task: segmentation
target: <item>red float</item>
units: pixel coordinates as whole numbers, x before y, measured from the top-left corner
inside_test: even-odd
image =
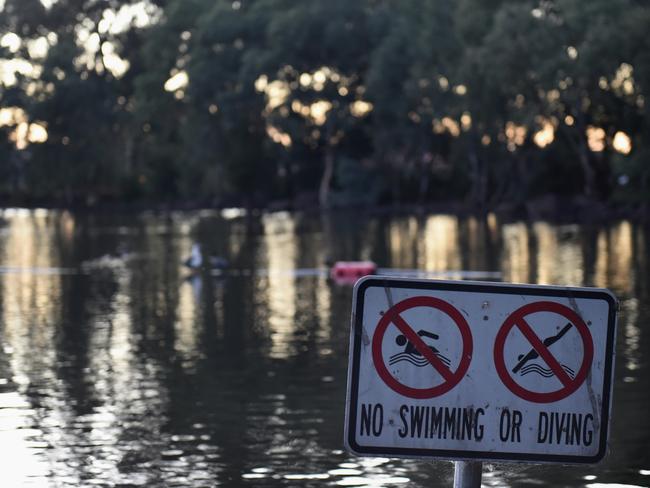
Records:
[[[330,273],[331,278],[338,284],[354,284],[359,279],[365,276],[375,274],[377,270],[377,264],[371,261],[338,261],[332,267]]]

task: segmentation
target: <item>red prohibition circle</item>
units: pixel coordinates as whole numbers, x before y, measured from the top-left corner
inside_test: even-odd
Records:
[[[419,296],[405,299],[391,307],[380,320],[373,335],[372,346],[372,354],[375,367],[382,380],[394,391],[404,396],[417,399],[427,399],[442,395],[450,390],[464,377],[471,361],[473,347],[471,331],[467,322],[459,311],[449,303],[435,297]],[[393,377],[387,369],[382,352],[382,345],[385,333],[390,324],[394,324],[441,375],[445,379],[442,383],[430,388],[415,388],[403,384]],[[414,307],[429,307],[439,310],[449,316],[460,331],[463,347],[460,363],[455,371],[451,370],[435,355],[413,329],[399,314]]]
[[[508,389],[525,400],[537,403],[549,403],[561,400],[575,392],[585,380],[592,364],[594,350],[591,334],[586,324],[576,312],[560,303],[547,301],[539,301],[522,306],[511,314],[505,321],[496,336],[494,348],[494,362],[499,376]],[[527,323],[525,319],[526,316],[538,312],[550,312],[560,315],[572,323],[578,331],[583,343],[583,359],[575,378],[571,379],[561,367],[559,363]],[[516,325],[536,351],[554,373],[563,386],[558,390],[547,392],[535,392],[523,387],[516,382],[505,363],[504,354],[505,341],[509,333]]]

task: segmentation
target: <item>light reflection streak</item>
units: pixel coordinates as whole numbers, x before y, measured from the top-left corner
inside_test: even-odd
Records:
[[[595,270],[595,285],[602,287],[610,287],[621,293],[632,293],[632,285],[635,280],[635,266],[633,266],[633,230],[631,224],[626,220],[617,225],[599,232],[597,240],[597,250]]]
[[[404,477],[392,476],[388,474],[379,474],[374,476],[354,477],[355,476],[346,477],[336,482],[336,485],[341,486],[352,486],[373,488],[380,488],[386,486],[386,484],[399,484],[408,483],[411,479]]]
[[[609,286],[627,293],[631,292],[630,284],[633,282],[634,274],[634,269],[632,265],[632,227],[629,221],[623,221],[614,227],[611,232],[611,251],[609,255],[611,262],[610,274],[608,282]]]
[[[641,334],[641,330],[638,325],[639,321],[639,304],[637,299],[633,298],[621,302],[621,307],[624,313],[620,315],[623,320],[623,331],[625,354],[625,367],[631,375],[641,367],[641,354],[640,350]],[[624,381],[630,382],[636,379],[634,376],[625,376]]]
[[[269,272],[268,277],[263,281],[267,282],[267,294],[269,313],[268,322],[271,341],[271,348],[269,355],[274,358],[287,358],[291,352],[292,336],[295,329],[294,321],[296,310],[296,277],[290,274],[284,274],[278,271],[294,269],[296,267],[297,245],[295,237],[295,220],[287,214],[279,213],[266,216],[263,220],[264,232],[263,240]]]
[[[377,234],[378,222],[374,219],[366,222],[363,228],[362,239],[360,240],[359,259],[363,261],[371,261],[374,248],[376,244],[374,238]]]
[[[523,223],[505,224],[502,229],[503,241],[502,260],[501,265],[503,268],[504,280],[508,282],[521,283],[529,283],[530,277],[529,262],[530,264],[529,249],[530,245],[528,227]]]
[[[11,462],[3,462],[2,481],[4,486],[46,487],[50,485],[46,478],[49,473],[48,466],[40,452],[47,446],[35,445],[34,439],[40,438],[43,434],[40,430],[28,428],[31,424],[30,418],[32,414],[29,403],[25,401],[22,395],[17,392],[0,393],[0,459]]]
[[[333,352],[329,344],[332,338],[332,330],[330,323],[332,316],[332,294],[328,279],[326,247],[326,237],[323,231],[294,236],[300,250],[297,266],[312,266],[317,263],[319,267],[315,269],[303,268],[295,269],[298,291],[297,313],[306,319],[300,321],[302,326],[308,330],[313,330],[316,341],[316,350],[321,357],[329,355]]]
[[[414,261],[414,246],[421,241],[418,237],[420,231],[418,223],[415,217],[410,217],[406,218],[401,218],[393,220],[389,225],[388,230],[391,254],[390,261],[393,268],[411,268],[416,264]]]
[[[60,315],[60,302],[56,299],[61,293],[61,276],[56,274],[11,273],[0,276],[2,301],[0,325],[4,352],[8,353],[8,370],[4,374],[13,376],[5,379],[17,387],[18,391],[0,395],[3,419],[0,435],[0,446],[7,446],[10,451],[3,459],[11,459],[11,463],[3,463],[3,483],[12,480],[11,486],[45,486],[37,476],[46,472],[47,444],[32,444],[35,438],[43,438],[40,431],[32,431],[33,437],[23,428],[32,424],[36,413],[31,409],[25,393],[35,380],[40,384],[55,380],[53,374],[55,358],[54,350],[50,346],[55,340],[52,318]],[[14,267],[27,268],[31,267],[48,268],[57,266],[52,257],[52,233],[48,226],[49,213],[5,210],[6,226],[0,236],[2,253],[0,260]]]
[[[609,241],[606,229],[598,232],[596,240],[596,253],[594,269],[594,282],[595,286],[603,287],[606,286],[608,273]]]
[[[579,286],[583,284],[583,257],[578,241],[573,234],[577,231],[576,226],[566,226],[562,228],[555,227],[545,222],[538,222],[533,225],[533,230],[537,243],[537,283],[549,285],[553,284],[558,285]],[[558,234],[568,234],[568,238],[560,239]]]
[[[444,271],[461,269],[461,257],[458,251],[458,218],[452,216],[442,215],[435,215],[428,217],[425,223],[424,234],[424,266],[427,271]]]
[[[553,276],[554,258],[557,252],[557,244],[552,231],[547,223],[538,222],[533,225],[533,231],[537,244],[537,254],[535,258],[537,262],[537,283],[542,284],[554,284]]]
[[[198,332],[196,328],[199,322],[198,311],[198,304],[200,303],[203,284],[202,277],[197,274],[187,277],[180,285],[178,303],[176,313],[176,320],[174,321],[175,335],[175,349],[180,353],[188,360],[195,356],[197,348],[197,336]],[[180,243],[180,250],[179,255],[184,256],[189,256],[191,252],[192,242],[189,236],[183,236]],[[182,267],[181,262],[177,266]]]
[[[626,484],[616,483],[590,483],[586,485],[586,488],[644,488],[643,486],[637,485]]]
[[[484,234],[482,226],[475,217],[469,217],[466,222],[467,240],[468,251],[466,259],[468,263],[462,268],[473,270],[482,269],[485,256]]]
[[[315,290],[316,312],[318,319],[318,329],[317,334],[320,343],[326,343],[331,339],[332,333],[330,322],[332,314],[332,302],[331,291],[326,277],[321,275],[316,278]],[[319,354],[324,355],[328,355],[332,352],[330,348],[324,347],[318,347]]]

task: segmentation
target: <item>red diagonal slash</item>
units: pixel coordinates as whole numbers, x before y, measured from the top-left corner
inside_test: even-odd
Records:
[[[566,387],[572,384],[573,380],[568,375],[546,346],[543,343],[523,317],[518,317],[516,321],[516,325],[540,356],[554,373],[561,383]]]
[[[402,333],[413,345],[429,362],[446,381],[451,381],[454,375],[451,371],[433,352],[429,347],[421,338],[399,314],[395,314],[392,318],[391,316],[392,321]]]

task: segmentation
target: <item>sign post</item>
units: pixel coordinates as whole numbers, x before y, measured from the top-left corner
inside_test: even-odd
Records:
[[[482,475],[482,462],[478,461],[455,461],[454,465],[454,488],[480,488]]]
[[[354,290],[344,442],[349,451],[361,455],[432,458],[456,460],[457,487],[480,486],[482,460],[526,462],[598,463],[606,454],[613,372],[616,308],[616,300],[612,293],[603,289],[384,278],[372,275],[357,282]]]

